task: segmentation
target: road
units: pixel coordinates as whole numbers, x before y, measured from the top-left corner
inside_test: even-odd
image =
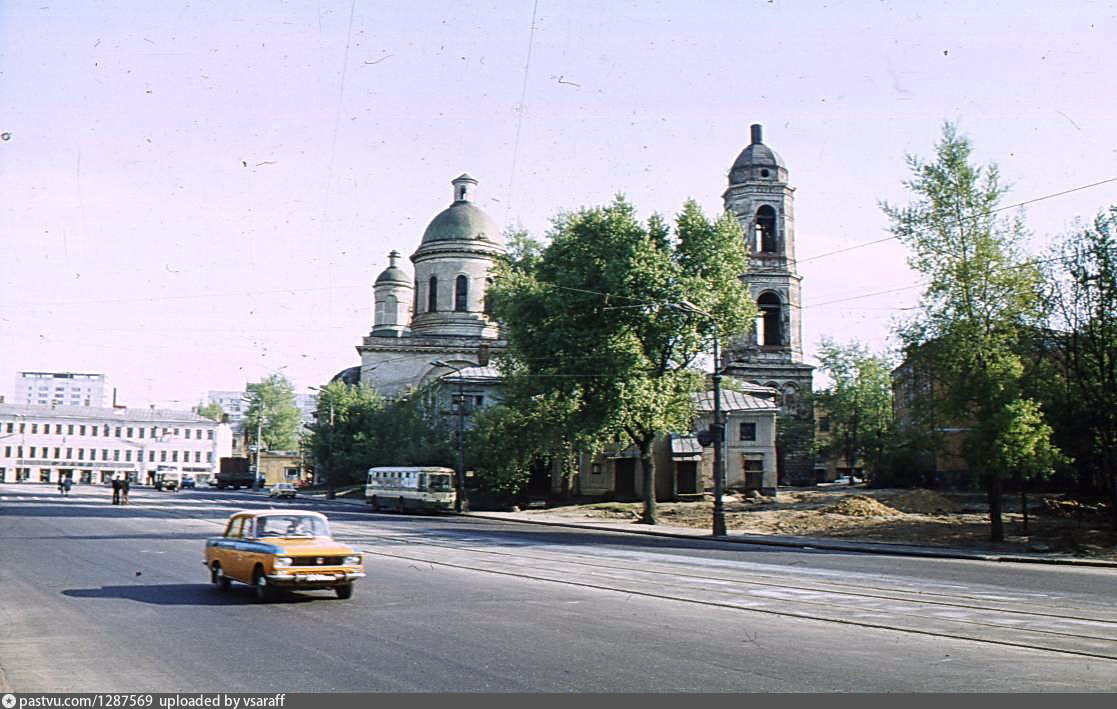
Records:
[[[261,493],[202,490],[166,493],[134,488],[130,506],[111,506],[109,490],[79,486],[65,499],[51,486],[6,484],[0,492],[0,689],[22,692],[60,691],[241,692],[411,691],[680,692],[715,691],[1113,691],[1117,685],[1117,570],[901,557],[779,548],[540,526],[472,518],[375,514],[338,502],[307,500],[269,502]],[[212,590],[201,562],[203,542],[233,510],[268,506],[304,507],[326,512],[338,538],[363,548],[369,574],[350,600],[337,600],[330,592],[308,592],[263,605],[242,585],[225,595]]]

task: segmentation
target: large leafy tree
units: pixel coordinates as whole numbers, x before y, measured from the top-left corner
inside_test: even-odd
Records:
[[[198,415],[205,417],[217,422],[223,421],[225,416],[225,412],[219,404],[214,402],[201,406],[198,410]]]
[[[847,345],[839,345],[829,339],[823,339],[818,356],[821,364],[831,381],[830,385],[816,394],[817,402],[827,413],[830,423],[829,438],[824,451],[831,455],[841,455],[851,473],[849,483],[853,482],[852,472],[858,461],[863,461],[867,470],[879,463],[891,431],[893,418],[890,366],[888,361],[882,357],[871,354],[864,345],[854,341]]]
[[[1047,290],[1053,333],[1046,345],[1055,349],[1059,366],[1052,368],[1053,380],[1061,385],[1053,392],[1053,405],[1049,407],[1059,428],[1058,436],[1073,454],[1083,488],[1106,491],[1110,495],[1113,526],[1117,530],[1117,205],[1096,216],[1093,224],[1066,236],[1055,249],[1054,262]]]
[[[997,217],[998,206],[1006,190],[994,165],[976,166],[970,163],[972,145],[952,124],[946,123],[932,162],[909,155],[907,161],[913,177],[905,183],[913,200],[905,207],[881,205],[891,222],[891,232],[911,250],[908,265],[927,280],[916,316],[899,331],[908,355],[934,380],[928,394],[945,416],[964,428],[962,449],[970,469],[981,477],[988,494],[992,540],[1003,540],[1002,478],[1007,472],[1003,455],[1006,440],[1015,440],[1024,429],[1037,438],[1029,443],[1035,450],[1052,447],[1037,407],[1025,403],[1022,387],[1024,366],[1017,348],[1024,332],[1035,329],[1042,319],[1039,269],[1022,254],[1023,225],[1019,219]]]
[[[301,414],[295,403],[295,395],[293,383],[282,375],[275,373],[256,383],[248,385],[249,408],[245,416],[245,427],[246,437],[264,450],[283,451],[298,449]]]
[[[705,379],[693,368],[696,359],[708,346],[716,321],[680,307],[685,300],[716,319],[717,331],[725,341],[746,331],[756,311],[740,277],[747,265],[743,237],[736,219],[727,214],[711,222],[694,202],[687,202],[672,228],[658,215],[641,223],[630,204],[620,197],[607,206],[585,209],[557,217],[543,251],[501,269],[493,292],[496,317],[502,322],[510,347],[503,363],[510,391],[509,405],[526,412],[539,405],[552,415],[547,424],[556,428],[560,441],[619,439],[637,447],[643,471],[644,523],[656,523],[655,478],[652,443],[659,434],[690,428],[694,414],[691,395]]]
[[[449,430],[444,420],[436,411],[434,392],[425,389],[395,400],[385,400],[369,385],[350,386],[338,380],[321,387],[317,402],[315,422],[310,427],[306,446],[311,459],[331,490],[336,486],[363,482],[367,468],[378,466],[452,465],[455,456]]]

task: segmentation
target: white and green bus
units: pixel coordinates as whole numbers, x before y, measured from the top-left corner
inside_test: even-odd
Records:
[[[373,511],[388,508],[402,512],[409,509],[434,511],[454,509],[455,503],[454,469],[441,467],[375,467],[368,470],[365,494],[368,503]]]

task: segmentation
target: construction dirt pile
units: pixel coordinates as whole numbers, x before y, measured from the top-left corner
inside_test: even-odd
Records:
[[[912,490],[884,498],[889,506],[901,512],[915,514],[952,514],[962,511],[962,506],[954,501],[937,492],[929,490]]]
[[[860,495],[850,495],[840,499],[837,503],[822,509],[823,512],[859,517],[891,517],[902,516],[902,512],[871,497]]]

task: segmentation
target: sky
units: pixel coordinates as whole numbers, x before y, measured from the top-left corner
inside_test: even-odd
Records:
[[[212,390],[234,390],[278,372],[303,391],[360,362],[355,348],[372,327],[372,281],[387,266],[390,249],[411,255],[429,221],[452,201],[450,180],[466,171],[480,181],[474,200],[500,224],[543,237],[558,212],[606,203],[622,192],[642,213],[672,216],[692,197],[710,214],[720,212],[729,169],[756,122],[789,169],[803,297],[803,341],[809,363],[823,337],[889,351],[894,320],[909,315],[921,291],[897,241],[832,253],[889,236],[879,202],[907,203],[905,154],[930,157],[944,120],[954,121],[975,146],[975,161],[997,163],[1011,190],[1005,203],[1023,203],[1031,253],[1042,251],[1117,199],[1117,182],[1078,189],[1117,176],[1117,5],[1112,2],[875,2],[502,0],[489,2],[264,1],[68,2],[3,0],[0,11],[0,395],[10,396],[17,371],[102,372],[123,405],[189,408]]]

